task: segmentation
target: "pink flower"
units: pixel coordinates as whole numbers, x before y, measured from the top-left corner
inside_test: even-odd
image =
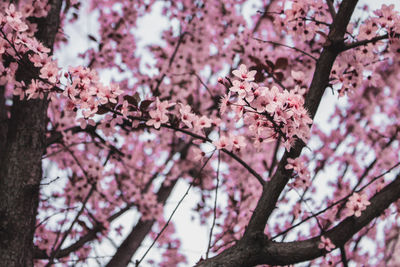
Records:
[[[246,97],[247,92],[249,92],[251,91],[251,87],[249,83],[247,81],[243,81],[235,80],[233,82],[233,86],[228,89],[233,92],[237,92],[239,96],[239,97],[244,98]]]
[[[114,99],[115,98],[116,98],[124,92],[124,91],[121,90],[119,86],[120,85],[112,84],[110,87],[110,91]],[[117,102],[112,102],[115,103]]]
[[[227,136],[222,136],[218,141],[214,141],[213,144],[217,149],[222,149],[231,150],[232,148],[232,142],[231,138],[225,137]]]
[[[164,123],[168,122],[168,116],[164,113],[159,110],[151,110],[149,113],[151,119],[146,122],[146,125],[150,126],[154,126],[157,129],[159,129],[162,123]]]
[[[347,216],[351,216],[353,215],[357,217],[359,217],[361,216],[361,212],[366,209],[367,206],[371,204],[370,203],[367,199],[367,195],[366,194],[362,194],[354,193],[349,199],[347,203],[346,204],[346,208]]]
[[[319,249],[324,249],[329,252],[330,251],[335,248],[335,246],[331,241],[329,238],[325,238],[324,236],[321,236],[321,241],[318,246]]]
[[[160,101],[158,97],[156,99],[156,106],[158,110],[163,111],[167,111],[168,108],[174,106],[175,104],[176,103],[171,103],[166,100],[164,101]]]
[[[28,26],[21,20],[22,16],[22,15],[20,12],[16,11],[15,6],[12,4],[10,4],[9,8],[5,11],[7,15],[6,17],[7,21],[9,24],[15,31],[20,32],[26,31],[28,28]]]
[[[207,128],[211,127],[212,120],[207,117],[204,114],[202,117],[197,120],[194,121],[195,125],[195,129],[198,130],[202,129],[203,128]]]
[[[190,128],[194,128],[193,127],[192,123],[196,117],[191,111],[191,107],[188,105],[179,104],[181,105],[181,109],[180,107],[179,111],[181,115],[181,119],[184,124],[188,127]]]
[[[39,76],[44,79],[47,79],[50,83],[55,84],[58,80],[58,69],[55,62],[49,62],[41,68]]]
[[[221,99],[220,104],[220,111],[221,115],[225,113],[227,108],[230,104],[229,100],[231,95],[230,96],[230,92],[228,92],[228,94],[223,96]]]
[[[292,78],[296,81],[296,82],[301,83],[303,82],[305,78],[305,74],[301,71],[296,71],[292,70],[291,73]]]
[[[285,167],[287,169],[292,169],[296,172],[297,176],[293,182],[290,185],[296,188],[302,188],[304,189],[310,186],[311,184],[309,171],[302,161],[298,158],[294,159],[288,158],[288,162]]]
[[[240,149],[245,147],[246,145],[245,139],[246,140],[244,136],[236,136],[230,135],[230,137],[233,147],[237,149],[237,150],[241,150]]]
[[[127,100],[124,100],[121,108],[121,113],[124,118],[127,119],[129,113],[129,109],[128,108],[129,104]]]
[[[247,72],[247,67],[243,64],[241,64],[237,70],[233,70],[232,73],[237,77],[245,81],[249,81],[249,82],[254,80],[254,76],[256,75],[256,71],[255,70]]]
[[[28,88],[29,89],[25,92],[28,97],[28,100],[32,98],[34,99],[40,97],[38,98],[43,99],[44,94],[42,90],[38,80],[32,79],[32,80]]]
[[[194,155],[194,161],[202,161],[206,154],[200,149],[200,148],[194,147],[193,146],[192,151]]]
[[[288,162],[285,167],[285,169],[292,169],[297,172],[297,171],[301,170],[302,166],[302,163],[299,158],[294,159],[290,158],[288,158],[287,161]]]

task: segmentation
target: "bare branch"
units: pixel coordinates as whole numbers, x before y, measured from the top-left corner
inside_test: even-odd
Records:
[[[334,20],[336,16],[336,12],[333,1],[335,0],[326,0],[329,10],[330,14],[331,14],[332,20]]]
[[[380,40],[389,39],[389,34],[384,34],[386,35],[377,36],[373,38],[359,41],[351,43],[346,44],[341,48],[341,52],[345,51],[358,47],[366,45],[370,43],[374,43],[380,41]],[[392,37],[400,37],[400,34],[396,34]]]
[[[341,259],[343,264],[343,267],[348,267],[348,261],[346,256],[346,252],[343,244],[342,246],[340,246]]]
[[[281,46],[289,48],[301,53],[301,54],[305,55],[309,57],[315,61],[319,60],[318,59],[312,55],[296,47],[294,47],[284,44],[272,41],[259,39],[260,38],[253,37],[253,39],[254,39],[261,42],[268,43],[279,46]]]
[[[219,179],[220,163],[221,159],[220,152],[218,154],[218,162],[216,178],[215,199],[214,197],[213,219],[212,224],[209,235],[209,240],[206,254],[206,258],[208,258],[209,252],[211,248],[213,232],[213,228],[214,230],[217,214],[217,200],[219,185]]]

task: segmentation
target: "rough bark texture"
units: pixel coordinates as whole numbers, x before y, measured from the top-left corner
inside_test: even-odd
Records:
[[[1,131],[0,173],[0,265],[10,267],[33,266],[33,240],[39,196],[40,183],[42,176],[41,158],[45,149],[45,130],[47,118],[47,100],[20,100],[14,97],[9,120],[2,114],[2,123],[7,123],[6,129]],[[38,24],[38,30],[36,37],[48,47],[52,48],[56,34],[58,30],[60,12],[62,0],[50,1],[51,9],[47,17],[33,20]],[[23,80],[27,85],[37,71],[31,66],[23,65],[18,69],[17,80]],[[5,103],[0,103],[3,108]],[[5,92],[1,89],[0,94]]]
[[[1,152],[4,151],[4,150],[6,143],[7,132],[8,128],[7,121],[7,113],[5,99],[5,86],[0,86],[0,154],[1,156]]]

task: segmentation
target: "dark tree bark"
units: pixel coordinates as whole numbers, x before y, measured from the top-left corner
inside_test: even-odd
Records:
[[[44,99],[26,100],[21,101],[18,97],[14,97],[11,110],[11,115],[8,120],[4,109],[3,94],[0,99],[0,106],[3,111],[0,112],[0,124],[2,128],[0,138],[0,252],[0,265],[10,267],[33,266],[33,241],[39,197],[40,184],[42,177],[42,166],[41,162],[45,147],[45,136],[48,101]],[[47,17],[39,19],[31,18],[38,25],[38,31],[35,36],[40,41],[47,47],[52,48],[58,30],[62,0],[49,1],[51,8]],[[17,74],[17,79],[23,81],[28,84],[38,71],[26,61],[20,65]],[[4,94],[4,90],[0,90],[0,93]]]

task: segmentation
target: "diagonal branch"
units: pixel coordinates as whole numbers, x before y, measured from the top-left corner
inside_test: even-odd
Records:
[[[198,267],[211,267],[218,266],[222,267],[229,266],[253,266],[261,264],[276,265],[288,265],[302,262],[312,260],[324,255],[328,252],[318,247],[320,240],[320,236],[315,237],[307,240],[290,242],[272,242],[264,233],[259,233],[247,239],[243,239],[236,245],[226,250],[217,256],[208,261],[199,262]],[[351,216],[347,218],[330,230],[325,233],[324,236],[330,238],[334,245],[339,248],[352,238],[359,231],[373,220],[381,215],[389,206],[400,198],[400,174],[398,174],[394,181],[387,185],[373,197],[369,200],[371,204],[363,212],[360,217]]]
[[[341,5],[333,23],[332,23],[328,37],[331,42],[330,46],[324,48],[317,62],[312,82],[305,100],[305,107],[308,111],[311,118],[314,118],[326,87],[329,83],[329,77],[331,69],[336,58],[340,51],[338,48],[343,45],[343,38],[348,24],[358,0],[344,0]],[[266,225],[267,221],[275,207],[278,199],[281,193],[289,180],[291,176],[291,170],[286,170],[285,167],[288,158],[297,158],[300,154],[305,144],[299,140],[291,150],[285,153],[281,160],[275,173],[269,182],[264,185],[262,195],[258,202],[244,235],[246,237],[252,233],[256,233],[263,232]]]
[[[286,47],[287,48],[292,49],[304,55],[309,57],[315,61],[317,61],[317,58],[303,50],[299,49],[300,48],[290,46],[285,44],[273,41],[265,40],[259,38],[253,37],[253,39],[264,43],[269,43],[278,46]]]
[[[370,43],[375,43],[382,40],[387,39],[389,39],[389,34],[384,34],[386,35],[377,36],[370,39],[361,40],[356,42],[350,43],[344,45],[341,50],[342,52],[345,51],[358,47],[366,45]],[[395,37],[399,37],[400,35],[400,34],[397,34],[393,36]]]
[[[139,247],[143,240],[147,236],[156,220],[152,220],[141,220],[134,226],[129,234],[118,248],[117,251],[108,263],[107,266],[115,266],[113,267],[122,266],[127,266],[129,263],[133,255]],[[175,186],[178,180],[176,179],[167,186],[164,184],[159,190],[157,194],[157,202],[164,204]]]
[[[334,5],[334,0],[326,0],[328,7],[330,13],[333,20],[335,19],[336,15],[336,11]]]
[[[361,215],[360,217],[356,217],[352,216],[347,218],[334,228],[326,232],[325,236],[330,238],[337,248],[338,247],[343,246],[355,234],[370,223],[375,218],[381,215],[384,210],[388,208],[390,204],[394,202],[400,198],[400,175],[397,175],[396,179],[370,199],[371,204],[367,208]],[[289,251],[289,250],[284,247],[296,247],[296,249],[289,252],[288,259],[281,258],[284,262],[278,264],[292,264],[290,263],[295,257],[298,263],[299,262],[313,259],[323,255],[325,251],[318,248],[319,240],[319,236],[308,240],[285,243],[276,243],[270,247],[274,247]]]

